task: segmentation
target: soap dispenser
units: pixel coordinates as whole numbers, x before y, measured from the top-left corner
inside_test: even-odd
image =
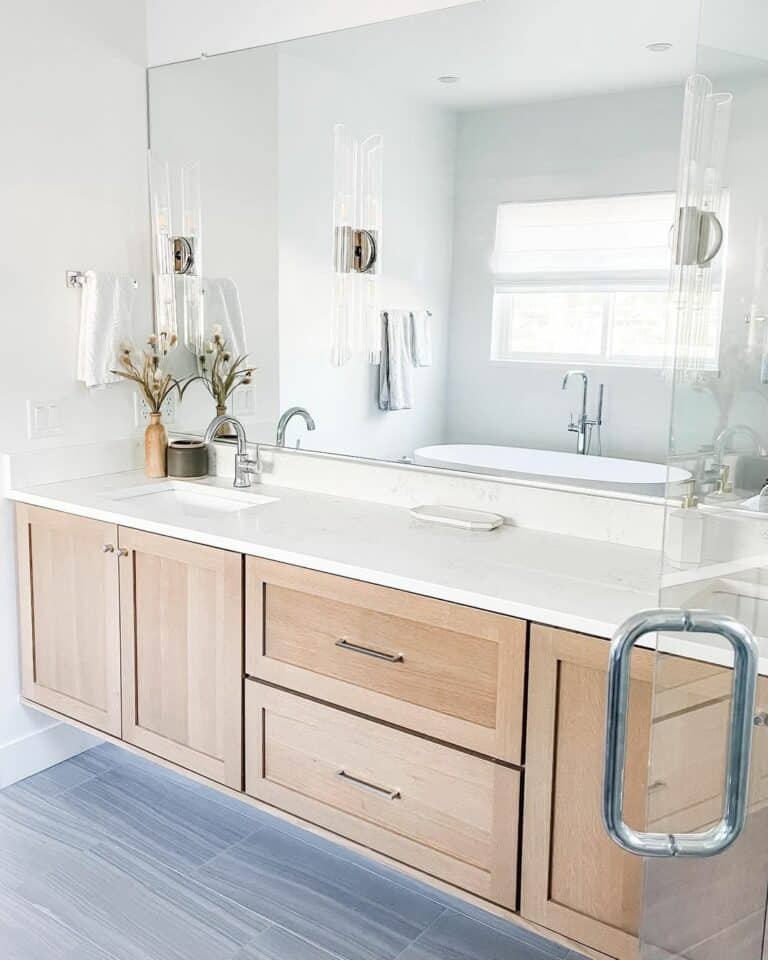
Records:
[[[699,500],[696,494],[696,481],[692,476],[687,483],[689,488],[682,500],[679,508],[668,512],[665,553],[668,561],[680,567],[690,567],[700,563],[702,555],[704,516],[698,508]]]

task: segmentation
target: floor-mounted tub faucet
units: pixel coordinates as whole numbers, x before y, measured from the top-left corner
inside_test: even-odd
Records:
[[[577,453],[584,455],[588,452],[591,429],[595,426],[599,428],[602,424],[603,399],[604,395],[604,384],[600,384],[599,389],[597,415],[595,419],[589,419],[587,415],[588,391],[589,387],[588,374],[582,370],[570,370],[565,374],[562,384],[563,391],[567,388],[569,380],[572,376],[580,377],[582,381],[581,413],[578,420],[574,421],[573,413],[571,413],[568,431],[577,433]]]

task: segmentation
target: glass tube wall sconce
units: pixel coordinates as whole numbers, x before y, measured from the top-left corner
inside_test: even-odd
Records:
[[[673,257],[670,304],[673,324],[670,333],[670,347],[675,349],[675,375],[684,380],[695,380],[706,367],[711,348],[708,339],[711,329],[711,317],[716,291],[723,285],[723,266],[728,202],[722,179],[728,140],[733,97],[728,93],[715,93],[710,80],[701,74],[687,79],[677,196],[677,218],[672,234]]]
[[[376,134],[360,142],[345,124],[337,124],[334,129],[333,283],[331,360],[334,366],[344,366],[354,355],[361,355],[372,363],[379,363],[381,355],[381,331],[379,297],[379,280],[381,269],[383,202],[383,138]]]
[[[202,221],[199,164],[174,165],[150,152],[149,164],[152,223],[152,250],[156,333],[170,338],[175,337],[197,356],[202,351],[204,335],[204,312],[202,290]]]

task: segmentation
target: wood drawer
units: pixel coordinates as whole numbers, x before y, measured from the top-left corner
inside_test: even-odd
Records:
[[[512,763],[521,764],[526,645],[526,624],[516,619],[378,586],[248,556],[246,564],[246,674]]]
[[[516,909],[520,774],[517,770],[253,681],[246,681],[246,793],[511,909]]]

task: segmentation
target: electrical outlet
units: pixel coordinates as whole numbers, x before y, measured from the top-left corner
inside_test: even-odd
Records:
[[[64,434],[60,405],[56,402],[27,400],[27,413],[28,439],[33,440],[56,436]]]
[[[143,395],[138,392],[134,393],[134,404],[135,426],[138,428],[144,428],[149,422],[150,415],[149,408]],[[177,396],[174,391],[166,399],[163,405],[162,412],[162,417],[163,423],[167,426],[171,426],[176,423],[177,409]]]

